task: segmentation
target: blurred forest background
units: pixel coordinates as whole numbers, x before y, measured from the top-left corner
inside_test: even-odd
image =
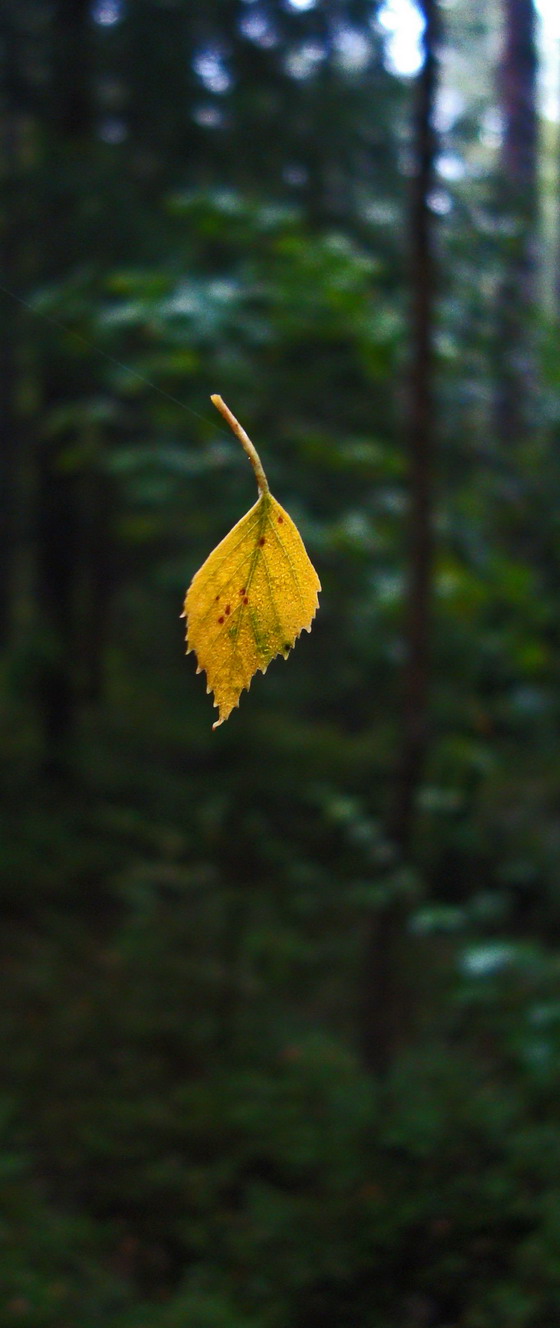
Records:
[[[0,1299],[2,1324],[57,1328],[549,1328],[560,1321],[560,239],[558,117],[552,84],[542,100],[543,49],[532,0],[204,0],[2,0],[1,17],[0,527],[2,990],[0,1009]],[[276,496],[298,523],[323,584],[320,615],[287,664],[277,661],[215,735],[211,701],[185,652],[180,611],[190,576],[256,496],[248,464],[207,399],[220,391],[256,441]]]

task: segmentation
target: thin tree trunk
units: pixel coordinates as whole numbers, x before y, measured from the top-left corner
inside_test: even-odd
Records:
[[[103,470],[99,453],[102,444],[99,439],[99,450],[94,461],[81,476],[79,500],[82,515],[78,557],[82,569],[81,582],[79,589],[80,609],[78,616],[79,648],[80,700],[86,704],[96,704],[102,699],[105,683],[105,662],[111,604],[115,586],[115,550],[113,536],[113,513],[115,496],[112,480]]]
[[[434,316],[435,294],[434,215],[430,206],[430,196],[433,190],[436,149],[434,114],[437,83],[437,63],[435,51],[437,32],[437,0],[424,0],[423,7],[426,21],[425,40],[425,59],[420,81],[416,121],[416,151],[418,163],[411,200],[411,336],[412,356],[410,381],[408,431],[409,473],[408,559],[408,580],[406,608],[401,740],[402,746],[390,832],[402,855],[407,856],[411,842],[416,798],[424,767],[428,742],[428,700],[433,550],[434,428]]]
[[[536,390],[534,320],[537,264],[538,178],[537,150],[538,146],[536,16],[533,0],[503,0],[504,35],[498,82],[504,127],[501,160],[501,189],[500,208],[509,230],[497,300],[496,351],[496,428],[498,440],[507,450],[520,444],[534,423]]]
[[[555,219],[555,238],[553,262],[554,266],[553,291],[551,303],[553,316],[558,324],[560,320],[560,208],[558,204],[560,200],[560,123],[556,125],[555,181],[555,202],[556,206]],[[560,83],[557,90],[556,110],[557,117],[560,121]]]
[[[410,323],[411,357],[408,402],[407,438],[409,461],[408,566],[404,636],[405,653],[400,724],[400,747],[393,804],[389,818],[389,834],[399,859],[405,863],[411,852],[417,797],[426,758],[429,735],[429,709],[428,705],[433,547],[434,369],[434,307],[435,293],[434,220],[429,200],[434,184],[436,145],[434,117],[438,70],[436,50],[439,37],[439,16],[437,0],[422,0],[425,21],[423,66],[418,81],[414,143],[415,170],[410,197]],[[407,910],[401,900],[394,898],[375,916],[367,952],[363,1048],[366,1065],[376,1073],[385,1073],[399,1045],[408,999],[398,961]]]
[[[38,465],[37,499],[38,589],[39,610],[44,634],[44,652],[37,690],[42,721],[45,772],[56,777],[65,775],[69,763],[75,716],[74,649],[75,574],[78,539],[75,477],[66,473],[60,459],[58,445],[43,438]]]
[[[6,294],[1,294],[0,329],[0,649],[10,644],[14,614],[14,585],[17,544],[16,510],[17,511],[20,420],[16,405],[18,364],[19,312],[15,303],[11,304]],[[20,145],[21,99],[19,50],[14,26],[5,12],[1,12],[0,17],[5,66],[2,99],[0,105],[0,175],[3,185],[4,208],[0,225],[0,280],[10,291],[18,287],[21,227],[20,206]]]
[[[78,573],[79,486],[64,464],[63,448],[66,442],[44,436],[39,439],[37,466],[37,581],[40,617],[43,625],[46,648],[38,689],[45,753],[45,770],[51,775],[64,776],[69,768],[77,701],[75,650]],[[52,190],[46,201],[46,213],[50,218],[45,241],[45,268],[59,278],[79,255],[79,237],[73,234],[73,199],[71,194],[61,215],[60,186],[74,154],[86,155],[92,119],[90,66],[91,32],[89,0],[58,0],[53,12],[51,32],[52,58],[48,149]],[[55,352],[47,369],[43,400],[47,418],[64,401],[70,388]]]

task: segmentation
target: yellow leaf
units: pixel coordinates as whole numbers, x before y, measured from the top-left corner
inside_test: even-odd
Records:
[[[226,720],[257,671],[265,672],[272,659],[281,654],[286,657],[303,629],[310,630],[318,605],[319,580],[295,524],[269,491],[262,467],[252,444],[220,398],[212,398],[239,437],[253,465],[260,491],[258,501],[213,551],[193,579],[185,599],[184,614],[187,620],[187,653],[194,650],[198,665],[197,672],[206,671],[207,691],[213,693],[220,714],[214,728]]]

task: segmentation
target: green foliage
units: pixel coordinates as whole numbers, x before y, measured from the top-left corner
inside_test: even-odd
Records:
[[[455,988],[439,1037],[403,1059],[382,1093],[374,1088],[339,1039],[304,1027],[301,1013],[287,1034],[282,1007],[274,1015],[275,978],[269,979],[264,1025],[254,978],[236,1015],[235,1041],[225,1047],[219,974],[195,962],[209,929],[186,894],[183,904],[161,897],[122,926],[107,949],[99,951],[83,936],[77,953],[75,925],[65,948],[58,939],[17,957],[21,984],[1,1033],[12,1064],[12,1091],[28,1109],[6,1104],[6,1124],[16,1125],[19,1155],[4,1155],[2,1185],[5,1232],[1,1277],[8,1317],[54,1327],[66,1317],[125,1326],[144,1321],[174,1328],[189,1318],[215,1328],[231,1323],[263,1328],[307,1322],[415,1325],[430,1316],[469,1328],[545,1325],[557,1311],[560,1238],[556,1115],[560,1026],[556,966],[538,949],[470,946],[457,953]],[[42,1184],[31,1179],[29,1150],[42,1158]],[[207,915],[206,890],[197,907]],[[31,1032],[21,1040],[22,1015]],[[85,1201],[90,1218],[76,1217]]]
[[[84,23],[61,32],[62,5],[22,0],[6,23],[2,238],[7,283],[32,303],[30,313],[0,295],[0,499],[18,518],[0,529],[0,589],[9,588],[0,678],[2,938],[0,1129],[0,1322],[17,1328],[552,1328],[560,1312],[558,897],[558,434],[560,383],[551,294],[527,333],[541,390],[539,417],[518,448],[497,442],[495,301],[518,231],[516,218],[497,209],[493,48],[497,10],[447,5],[445,67],[449,112],[434,208],[440,219],[437,385],[440,402],[430,748],[410,860],[402,862],[388,836],[399,735],[407,464],[402,441],[409,302],[406,261],[411,85],[391,72],[371,3],[141,4],[83,6]],[[314,632],[218,734],[210,737],[207,704],[184,652],[180,610],[191,575],[253,499],[253,477],[208,403],[220,391],[262,446],[272,489],[296,521],[325,588]],[[380,911],[400,907],[399,1012],[391,1072],[381,1086],[361,1066],[364,951]],[[552,292],[553,176],[548,132],[546,261]]]

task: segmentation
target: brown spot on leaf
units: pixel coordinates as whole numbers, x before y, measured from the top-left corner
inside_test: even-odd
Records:
[[[244,587],[242,588],[241,588],[239,592],[240,596],[244,596],[246,592],[246,588]]]
[[[220,625],[224,623],[224,616],[220,616],[218,619],[218,622]]]
[[[283,518],[284,517],[280,516],[278,518],[278,524],[282,524],[283,522]]]
[[[264,545],[266,541],[264,536],[261,536],[258,541],[258,543],[260,547],[264,546]]]
[[[229,603],[225,608],[225,614],[228,615],[230,614],[231,610]]]
[[[243,600],[243,602],[245,605],[249,603],[248,598],[246,595]]]

